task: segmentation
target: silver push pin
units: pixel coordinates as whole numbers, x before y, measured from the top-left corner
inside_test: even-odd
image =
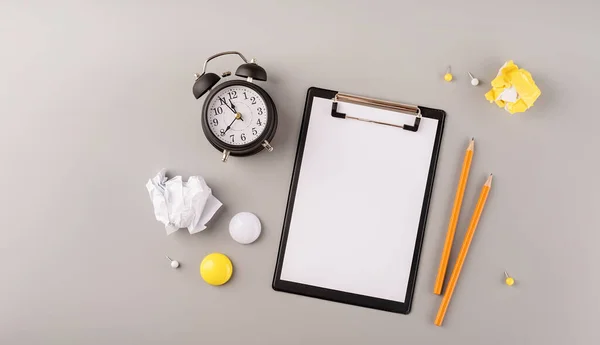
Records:
[[[468,74],[471,79],[471,85],[475,86],[479,85],[479,80],[473,76],[469,71]]]
[[[171,267],[175,269],[179,267],[180,265],[178,261],[174,260],[173,260],[168,256],[165,257],[171,262]]]

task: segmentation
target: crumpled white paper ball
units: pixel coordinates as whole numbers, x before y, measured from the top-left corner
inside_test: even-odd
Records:
[[[208,186],[203,178],[199,176],[191,176],[185,183],[180,175],[168,180],[164,168],[153,178],[149,180],[146,186],[153,204],[155,216],[158,221],[164,224],[168,235],[176,231],[181,228],[187,228],[190,234],[196,233],[206,229],[206,224],[215,214],[222,204],[217,198],[212,195],[212,191]]]

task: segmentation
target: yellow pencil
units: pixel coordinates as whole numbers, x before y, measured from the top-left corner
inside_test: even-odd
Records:
[[[444,295],[441,303],[434,323],[438,326],[442,325],[446,311],[447,311],[451,298],[455,288],[463,265],[473,237],[484,207],[490,190],[493,176],[490,175],[483,187],[472,217],[455,265],[453,269],[446,293]]]
[[[461,173],[455,196],[454,204],[448,226],[447,233],[444,245],[436,279],[434,289],[435,294],[441,294],[450,254],[456,228],[459,217],[464,194],[466,188],[474,150],[474,139],[471,139],[465,154]]]

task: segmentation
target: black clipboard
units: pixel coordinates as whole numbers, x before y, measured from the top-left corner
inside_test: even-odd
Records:
[[[441,143],[446,114],[443,110],[435,109],[419,106],[414,106],[340,93],[336,91],[313,87],[308,90],[293,171],[278,254],[272,286],[274,290],[348,304],[398,313],[406,314],[410,312],[416,282],[418,266],[424,235],[436,169]],[[396,127],[406,127],[405,130],[414,131],[418,130],[420,118],[429,118],[438,120],[437,128],[421,211],[414,250],[405,299],[401,302],[308,285],[296,282],[281,280],[282,271],[291,219],[293,214],[296,193],[314,98],[322,98],[334,100],[330,115],[340,118],[345,118],[345,114],[337,112],[337,102],[341,96],[344,101],[408,113],[413,112],[415,116],[415,122]],[[364,120],[356,117],[352,120]]]

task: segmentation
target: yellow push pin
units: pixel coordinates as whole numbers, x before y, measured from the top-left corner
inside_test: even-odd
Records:
[[[231,278],[233,271],[233,266],[230,260],[226,255],[219,253],[211,253],[203,259],[200,265],[200,274],[206,283],[216,286],[223,285]]]
[[[444,76],[444,80],[448,82],[452,81],[453,79],[453,75],[451,73],[451,68],[452,67],[448,66],[446,73]]]
[[[508,273],[506,271],[504,272],[505,276],[505,281],[506,285],[511,286],[513,286],[515,282],[514,278],[510,277]]]

